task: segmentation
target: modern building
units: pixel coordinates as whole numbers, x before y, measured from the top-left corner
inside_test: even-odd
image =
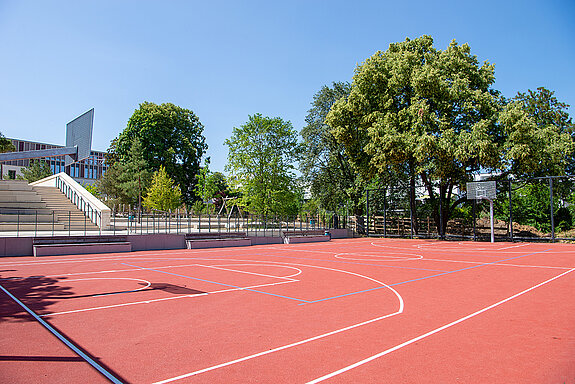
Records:
[[[95,151],[92,150],[90,157],[86,159],[66,167],[65,164],[65,156],[48,157],[37,159],[46,162],[50,167],[54,173],[64,172],[81,184],[93,184],[108,168],[105,162],[105,152]],[[0,163],[1,174],[2,178],[14,178],[18,175],[21,175],[21,169],[29,166],[31,159],[8,161]],[[15,147],[17,152],[58,148],[62,148],[64,146],[9,138],[9,139]]]

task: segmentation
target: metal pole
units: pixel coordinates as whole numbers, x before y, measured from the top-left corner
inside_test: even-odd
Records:
[[[554,218],[554,214],[553,187],[553,179],[549,177],[550,202],[550,206],[551,224],[551,238],[552,242],[555,242],[555,231]]]
[[[509,225],[510,241],[514,242],[513,238],[514,236],[513,231],[513,227],[512,208],[512,182],[510,179],[508,182],[509,208]]]
[[[413,225],[414,221],[413,211],[411,201],[412,188],[410,185],[410,194],[409,198],[410,202],[409,204],[410,208],[410,223],[411,239],[415,238],[414,237],[414,229]],[[414,192],[413,193],[414,195]]]
[[[369,236],[369,225],[370,221],[369,210],[369,189],[367,189],[366,192],[366,222],[364,226],[366,235]]]
[[[491,243],[494,243],[494,207],[493,200],[489,199],[490,207],[490,217],[491,235]]]
[[[383,210],[384,222],[384,226],[383,231],[384,229],[384,237],[388,236],[387,235],[387,200],[386,202],[387,196],[387,190],[385,187],[384,192]]]
[[[473,199],[472,210],[473,229],[473,241],[476,241],[476,199]]]

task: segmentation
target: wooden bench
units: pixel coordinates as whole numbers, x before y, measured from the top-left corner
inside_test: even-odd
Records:
[[[33,239],[33,253],[35,257],[46,256],[84,254],[113,253],[124,252],[131,252],[132,248],[126,236],[58,236],[50,237],[38,237]]]
[[[220,233],[201,233],[187,234],[185,238],[187,249],[214,248],[221,247],[251,246],[252,242],[250,238],[248,238],[245,232],[222,232]]]
[[[328,230],[302,230],[300,231],[282,231],[281,236],[285,244],[289,244],[311,242],[331,241],[331,236]]]

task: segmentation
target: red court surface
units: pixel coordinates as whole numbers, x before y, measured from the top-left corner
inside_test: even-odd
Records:
[[[340,239],[332,242],[197,250],[152,251],[116,254],[0,259],[0,383],[317,383],[575,383],[575,245],[559,244],[444,242],[432,240],[364,239]]]

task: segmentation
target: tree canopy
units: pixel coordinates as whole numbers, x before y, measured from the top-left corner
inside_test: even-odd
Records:
[[[325,121],[331,126],[334,137],[345,146],[346,152],[354,169],[368,179],[394,171],[407,173],[413,182],[418,178],[425,185],[431,203],[437,207],[443,207],[442,216],[448,219],[452,206],[446,203],[451,201],[454,186],[461,185],[481,170],[504,171],[513,168],[526,173],[540,170],[543,161],[560,162],[572,152],[572,139],[553,128],[535,129],[536,125],[526,110],[524,104],[513,102],[506,105],[505,101],[492,86],[494,82],[494,66],[486,62],[480,64],[468,45],[452,41],[444,51],[433,47],[433,39],[427,35],[413,40],[390,44],[388,51],[379,51],[356,68],[349,97],[335,102]],[[529,158],[525,157],[525,148],[530,145]],[[439,211],[434,212],[439,229]],[[539,159],[539,168],[532,160]]]
[[[229,150],[226,168],[230,173],[231,184],[241,192],[241,202],[250,212],[265,214],[271,213],[278,214],[286,214],[294,212],[299,201],[299,196],[296,190],[294,169],[300,155],[300,147],[297,133],[293,128],[291,123],[278,117],[272,118],[256,114],[249,117],[248,122],[238,127],[234,127],[232,136],[224,142]]]
[[[203,127],[198,118],[191,110],[185,109],[170,103],[159,105],[144,101],[129,119],[127,126],[114,143],[115,147],[114,155],[120,160],[126,159],[135,138],[139,138],[143,149],[145,163],[150,171],[159,170],[160,166],[164,166],[167,173],[180,186],[183,200],[187,203],[192,203],[195,199],[194,189],[196,181],[195,176],[198,172],[201,159],[207,148],[203,134]]]
[[[325,121],[326,117],[334,103],[340,99],[346,99],[350,92],[351,84],[342,82],[333,82],[332,87],[324,86],[314,95],[311,108],[308,112],[305,120],[307,124],[301,131],[303,141],[302,159],[300,168],[313,196],[323,208],[334,210],[342,203],[352,202],[352,211],[358,213],[361,209],[361,201],[364,194],[364,183],[358,173],[352,168],[345,150],[345,146],[336,140],[332,133],[332,129]]]

